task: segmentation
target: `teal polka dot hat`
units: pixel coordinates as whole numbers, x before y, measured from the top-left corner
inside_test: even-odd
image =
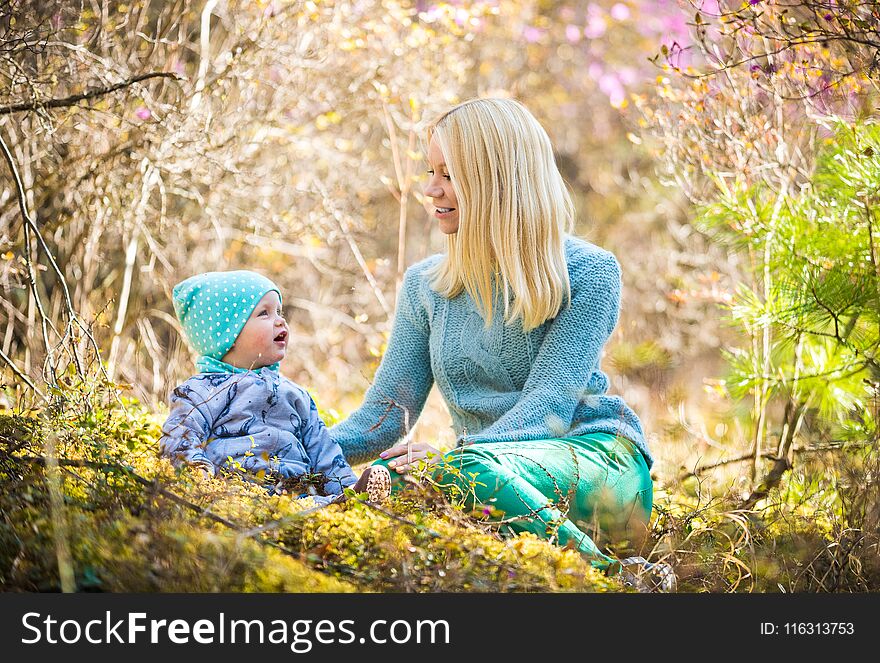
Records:
[[[222,272],[208,272],[192,276],[177,284],[172,291],[173,306],[188,344],[202,356],[198,362],[200,366],[204,363],[203,358],[209,358],[219,363],[232,346],[257,304],[267,292],[276,291],[281,296],[279,287],[269,279],[252,271],[239,270]]]

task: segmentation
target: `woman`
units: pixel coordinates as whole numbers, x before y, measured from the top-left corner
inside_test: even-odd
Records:
[[[441,231],[447,235],[447,253],[427,258],[407,269],[399,296],[394,325],[383,360],[360,408],[329,432],[352,463],[364,462],[383,449],[380,461],[399,474],[410,472],[420,460],[445,460],[434,473],[439,485],[475,504],[492,505],[491,513],[513,531],[528,531],[577,548],[599,568],[618,570],[620,566],[598,549],[586,529],[644,528],[652,509],[651,457],[638,418],[620,397],[606,395],[608,380],[598,367],[602,349],[618,320],[621,284],[619,265],[612,254],[571,235],[574,207],[557,167],[549,138],[538,122],[520,103],[505,99],[474,99],[450,109],[428,128],[430,178],[424,193],[432,200]],[[428,443],[399,443],[419,415],[434,381],[448,404],[458,447],[444,457]]]

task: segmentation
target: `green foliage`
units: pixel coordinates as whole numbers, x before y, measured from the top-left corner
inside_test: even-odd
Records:
[[[757,185],[746,186],[742,179],[717,176],[718,200],[702,208],[698,221],[703,230],[742,256],[750,282],[741,284],[727,308],[727,322],[745,341],[725,352],[729,368],[724,391],[736,401],[754,402],[749,422],[760,441],[762,424],[779,442],[759,447],[773,454],[773,468],[751,494],[739,476],[726,490],[692,475],[683,486],[685,493],[660,496],[656,504],[661,515],[656,527],[663,532],[685,589],[719,591],[862,591],[875,589],[880,581],[876,550],[880,537],[880,491],[878,487],[877,413],[880,378],[876,356],[880,342],[880,274],[877,227],[880,216],[880,127],[873,125],[839,125],[835,138],[822,143],[811,180],[795,190]]]
[[[578,552],[562,549],[529,535],[504,539],[453,508],[427,487],[420,496],[409,491],[380,508],[351,499],[343,504],[317,509],[311,500],[268,495],[261,487],[238,476],[209,480],[187,470],[177,471],[157,455],[158,426],[155,417],[133,400],[100,404],[85,412],[57,405],[42,412],[0,415],[0,585],[11,591],[56,591],[60,588],[58,555],[59,533],[55,530],[46,469],[47,441],[54,441],[59,461],[66,541],[78,591],[297,591],[619,591],[618,585],[591,568]]]
[[[729,308],[728,323],[754,339],[769,330],[771,347],[752,344],[732,349],[726,354],[731,369],[727,384],[730,394],[738,399],[765,387],[770,395],[788,396],[808,405],[824,421],[843,427],[859,416],[876,387],[880,368],[875,358],[880,341],[880,275],[877,226],[880,217],[880,129],[875,124],[852,127],[841,125],[835,138],[823,146],[812,182],[797,192],[769,190],[760,186],[731,188],[717,177],[721,199],[703,209],[699,221],[703,229],[747,257],[755,285],[740,285]]]

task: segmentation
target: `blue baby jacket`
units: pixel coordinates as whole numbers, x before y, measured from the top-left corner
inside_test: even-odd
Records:
[[[571,301],[556,317],[525,333],[520,320],[505,325],[502,313],[496,313],[488,329],[466,290],[449,299],[431,289],[426,271],[444,257],[436,254],[412,266],[406,272],[399,295],[392,331],[381,364],[360,408],[329,431],[351,462],[367,460],[405,436],[404,410],[408,411],[409,426],[413,426],[435,381],[446,402],[459,444],[543,439],[603,432],[627,437],[640,448],[650,468],[653,462],[638,418],[621,397],[607,394],[609,379],[599,368],[603,347],[620,317],[621,271],[614,254],[570,235],[564,243],[571,288]]]
[[[330,479],[324,488],[327,493],[340,494],[343,488],[355,484],[356,478],[341,449],[330,437],[313,400],[305,390],[276,371],[268,367],[241,373],[203,373],[193,376],[173,390],[170,400],[170,413],[162,429],[160,451],[176,465],[185,464],[201,465],[213,473],[220,467],[232,467],[235,460],[250,475],[262,471],[288,478],[310,473],[322,473]]]

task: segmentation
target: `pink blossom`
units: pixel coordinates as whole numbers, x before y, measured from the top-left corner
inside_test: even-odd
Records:
[[[535,27],[531,26],[527,26],[527,27],[523,29],[523,36],[526,41],[530,43],[534,43],[540,40],[543,35],[543,31]]]
[[[662,23],[665,31],[672,34],[675,37],[679,37],[688,34],[687,18],[683,13],[677,12],[676,13],[663,17]]]
[[[565,34],[568,41],[573,43],[579,41],[581,37],[581,33],[580,29],[576,26],[572,25],[567,25],[565,29]]]
[[[616,75],[609,73],[605,73],[599,80],[599,89],[608,96],[610,101],[613,106],[617,107],[621,105],[625,98],[625,91],[620,81]]]
[[[589,18],[588,22],[584,29],[584,35],[589,39],[596,39],[602,37],[605,33],[607,29],[607,23],[605,18],[601,16],[596,16]]]
[[[691,64],[693,60],[693,52],[691,48],[682,46],[682,44],[674,39],[674,35],[664,35],[663,42],[668,48],[667,62],[674,67],[685,68]]]
[[[443,15],[443,9],[436,4],[431,6],[425,11],[421,15],[422,19],[429,23],[433,22],[442,17]]]
[[[135,116],[141,120],[147,120],[151,118],[151,112],[147,107],[142,106],[135,110]]]
[[[610,14],[612,18],[618,21],[623,21],[627,20],[630,16],[630,9],[626,4],[622,3],[617,3],[611,7]]]
[[[637,70],[632,67],[625,66],[619,69],[618,73],[620,81],[625,85],[632,85],[636,83],[639,77]]]

